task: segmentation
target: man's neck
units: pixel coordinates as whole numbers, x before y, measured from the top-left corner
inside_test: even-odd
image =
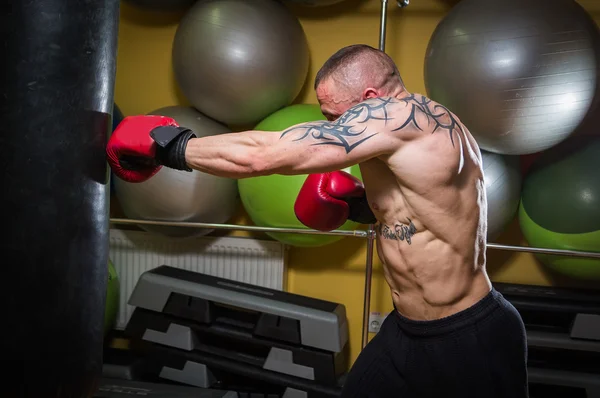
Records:
[[[400,100],[410,96],[411,94],[402,86],[400,86],[394,90],[393,91],[390,96],[396,98]]]

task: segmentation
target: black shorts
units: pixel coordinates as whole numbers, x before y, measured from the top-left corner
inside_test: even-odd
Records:
[[[527,349],[525,327],[519,313],[500,293],[493,289],[488,295],[470,308],[448,317],[432,321],[416,321],[405,318],[395,310],[388,316],[377,334],[360,354],[349,373],[341,397],[400,398],[528,398],[527,373]]]

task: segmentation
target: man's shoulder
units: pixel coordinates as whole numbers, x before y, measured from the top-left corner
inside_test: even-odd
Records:
[[[424,95],[416,93],[406,93],[406,95],[395,97],[379,97],[367,99],[359,103],[348,110],[334,123],[338,125],[362,125],[367,124],[381,132],[396,133],[400,132],[404,135],[411,132],[417,133],[434,128],[449,127],[451,131],[456,128],[460,129],[461,124],[458,118],[454,115],[447,108]]]
[[[424,130],[420,125],[424,119],[438,111],[435,107],[438,105],[425,96],[417,93],[411,93],[406,95],[397,97],[379,97],[366,100],[362,102],[356,110],[364,115],[368,115],[370,119],[377,123],[379,127],[389,132],[400,132],[407,133],[413,130]]]
[[[414,101],[413,97],[417,95],[411,95],[410,98],[386,97],[377,97],[367,99],[357,104],[344,113],[346,117],[340,118],[339,122],[343,123],[348,119],[353,120],[360,115],[362,120],[388,122],[395,120],[407,111]]]
[[[398,97],[385,97],[385,96],[367,99],[361,102],[352,108],[350,112],[357,113],[366,111],[370,113],[381,112],[396,112],[401,114],[406,113],[407,115],[411,111],[420,111],[428,114],[437,111],[450,112],[447,108],[424,95],[417,93],[411,93]]]

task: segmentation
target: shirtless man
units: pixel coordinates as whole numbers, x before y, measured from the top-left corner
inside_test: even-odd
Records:
[[[349,373],[343,389],[342,397],[399,397],[522,398],[528,396],[525,329],[518,312],[493,288],[486,272],[487,206],[481,154],[476,141],[458,118],[443,106],[421,95],[408,93],[396,66],[385,53],[365,45],[355,45],[341,49],[327,61],[317,75],[315,88],[321,109],[327,120],[296,125],[278,134],[253,131],[198,138],[189,130],[169,118],[153,116],[138,116],[125,119],[113,134],[107,148],[109,163],[118,177],[135,183],[150,178],[162,165],[181,170],[194,170],[235,179],[273,174],[310,174],[300,192],[295,207],[298,218],[309,227],[322,230],[336,229],[348,219],[377,224],[377,248],[390,289],[395,310],[387,317],[379,332],[361,353]],[[359,163],[364,183],[338,170]]]

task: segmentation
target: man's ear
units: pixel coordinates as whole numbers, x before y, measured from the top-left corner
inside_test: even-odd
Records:
[[[362,99],[363,101],[368,99],[375,98],[379,97],[379,91],[374,88],[369,87],[363,91]]]

